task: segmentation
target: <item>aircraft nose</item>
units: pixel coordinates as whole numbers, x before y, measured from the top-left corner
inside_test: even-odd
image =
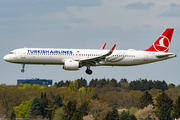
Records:
[[[7,55],[6,54],[3,58],[5,61],[9,61],[10,59],[11,58]]]

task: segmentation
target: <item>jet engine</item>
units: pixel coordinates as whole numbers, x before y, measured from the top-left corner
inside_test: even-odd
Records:
[[[81,63],[77,61],[65,61],[64,66],[63,64],[63,69],[68,70],[79,70],[80,67],[82,67]]]

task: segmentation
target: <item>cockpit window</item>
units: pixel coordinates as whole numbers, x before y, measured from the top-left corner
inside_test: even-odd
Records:
[[[16,52],[11,52],[8,54],[16,54]]]

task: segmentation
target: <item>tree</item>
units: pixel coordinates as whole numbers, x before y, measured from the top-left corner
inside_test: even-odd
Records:
[[[71,81],[69,80],[70,81],[66,80],[63,86],[68,87],[69,87],[69,85]]]
[[[129,120],[137,120],[137,119],[134,114],[130,115],[129,116]]]
[[[137,119],[134,114],[130,115],[129,112],[123,111],[120,115],[119,120],[137,120]]]
[[[89,83],[89,87],[96,87],[97,85],[98,79],[94,79],[96,80],[92,79]]]
[[[121,85],[118,85],[122,87],[120,88],[127,89],[128,88],[128,84],[129,84],[126,78],[122,78],[119,83]]]
[[[53,108],[54,106],[54,102],[53,102],[49,103],[49,105],[47,107],[47,113],[46,117],[47,119],[51,119],[52,115]]]
[[[97,83],[96,88],[99,89],[97,88],[102,88],[103,86],[107,84],[107,83],[106,79],[100,79]]]
[[[122,78],[120,81],[120,83],[128,83],[128,82],[126,78]]]
[[[81,78],[76,80],[78,81],[78,88],[85,87],[87,87],[87,81],[85,79]]]
[[[83,120],[81,115],[78,114],[80,113],[75,112],[72,117],[71,120]]]
[[[69,89],[64,89],[66,90],[62,90],[60,93],[61,97],[62,95],[63,103],[66,104],[70,101],[77,100],[78,98],[78,92],[72,91]]]
[[[79,86],[78,85],[78,81],[76,79],[74,82],[74,91],[78,91]]]
[[[72,81],[69,85],[69,89],[72,93],[72,91],[77,91],[78,89],[78,82],[79,81],[76,80]]]
[[[62,103],[63,101],[59,94],[56,94],[56,96],[54,98],[49,104],[46,109],[47,111],[46,117],[49,119],[53,119],[54,115],[56,109],[61,107],[64,105]]]
[[[177,100],[175,100],[173,107],[173,112],[174,110],[173,117],[177,119],[180,118],[180,95]]]
[[[108,108],[109,110],[108,104],[105,103],[99,100],[94,99],[96,100],[91,100],[89,104],[89,115],[92,115],[95,119],[100,120],[101,120],[105,119],[107,112],[108,114]]]
[[[56,108],[55,113],[53,119],[54,120],[63,120],[62,116],[64,115],[64,112],[62,107],[57,109]]]
[[[115,106],[113,106],[110,111],[109,111],[107,115],[106,120],[119,120],[119,115],[117,110]]]
[[[42,114],[44,118],[45,118],[47,114],[48,98],[47,100],[46,96],[46,92],[43,93],[45,94],[41,93],[41,100]]]
[[[24,93],[24,90],[20,89],[16,89],[19,87],[13,86],[0,86],[0,114],[5,114],[7,118],[10,118],[10,116],[9,112],[12,111],[14,106],[19,106],[19,104],[24,100],[25,102],[28,98],[27,99],[27,94]]]
[[[55,81],[54,85],[57,89],[58,87],[58,83],[56,82]]]
[[[70,120],[70,118],[67,114],[63,114],[65,115],[62,115],[62,120]]]
[[[86,100],[88,100],[92,99],[92,95],[93,96],[95,92],[95,88],[92,88],[88,87],[87,89]]]
[[[70,101],[65,105],[64,106],[64,113],[68,115],[70,119],[71,118],[72,118],[73,115],[76,110],[76,106],[77,102],[75,101]]]
[[[55,105],[56,103],[57,107],[62,107],[63,106],[62,101],[63,103],[62,97],[58,94],[56,94],[54,102]]]
[[[113,79],[111,79],[110,83],[113,87],[117,87],[118,86],[117,81],[117,79],[116,81],[113,77]]]
[[[163,91],[168,90],[168,88],[167,84],[163,79],[163,82],[156,80],[158,81],[154,81],[154,83],[153,88],[160,89]]]
[[[94,93],[93,97],[92,95],[92,100],[96,99],[99,100],[100,100],[99,95],[98,97],[98,93]]]
[[[180,85],[178,85],[177,88],[180,89]]]
[[[85,87],[81,87],[80,89],[79,87],[78,94],[79,92],[78,97],[78,104],[81,104],[86,101],[86,88]]]
[[[28,118],[29,109],[32,102],[32,99],[28,100],[30,101],[23,102],[23,100],[20,105],[15,107],[14,106],[14,111],[16,115],[17,118]]]
[[[128,112],[124,111],[120,114],[119,120],[128,120],[129,115]]]
[[[158,94],[156,98],[155,99],[154,107],[155,107],[154,111],[157,116],[160,120],[170,120],[171,118],[171,111],[173,107],[173,102],[166,93],[163,92],[163,93]]]
[[[88,115],[89,109],[88,105],[89,107],[89,102],[87,101],[83,103],[82,103],[78,109],[76,110],[79,115],[83,117],[84,116]]]
[[[138,103],[141,93],[141,91],[137,90],[135,91],[133,91],[129,92],[127,98],[128,96],[128,101],[127,108],[136,107],[138,107]]]
[[[54,117],[55,112],[58,107],[56,104],[53,106],[51,119],[55,118]]]
[[[10,117],[10,120],[15,120],[16,116],[14,112],[14,109]]]
[[[37,118],[37,116],[42,115],[42,109],[40,101],[41,101],[40,98],[35,97],[32,102],[30,106],[29,113],[29,117],[32,118]]]
[[[152,80],[147,81],[147,79],[142,80],[140,81],[141,80],[132,81],[129,83],[128,88],[130,90],[138,90],[142,91],[149,90],[153,88],[158,89],[162,89],[160,90],[164,91],[168,89],[168,87],[165,81],[161,81],[163,82],[156,80],[158,81],[153,81],[152,83]]]
[[[168,86],[168,89],[175,88],[175,85],[172,83],[171,82]]]
[[[147,91],[145,91],[141,96],[138,103],[138,107],[141,109],[143,109],[143,108],[148,106],[149,104],[153,104],[153,100],[151,94]]]
[[[158,89],[151,88],[153,89],[149,90],[149,92],[152,96],[152,98],[153,98],[159,94],[160,93],[162,93],[162,90]]]
[[[152,119],[149,114],[145,119],[146,120],[152,120]]]

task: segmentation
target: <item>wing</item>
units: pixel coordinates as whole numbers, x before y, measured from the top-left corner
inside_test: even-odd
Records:
[[[116,43],[111,50],[107,53],[101,56],[96,57],[92,58],[81,59],[80,62],[82,62],[82,64],[90,64],[92,66],[96,66],[100,63],[98,62],[105,60],[106,57],[112,54],[116,46]]]

